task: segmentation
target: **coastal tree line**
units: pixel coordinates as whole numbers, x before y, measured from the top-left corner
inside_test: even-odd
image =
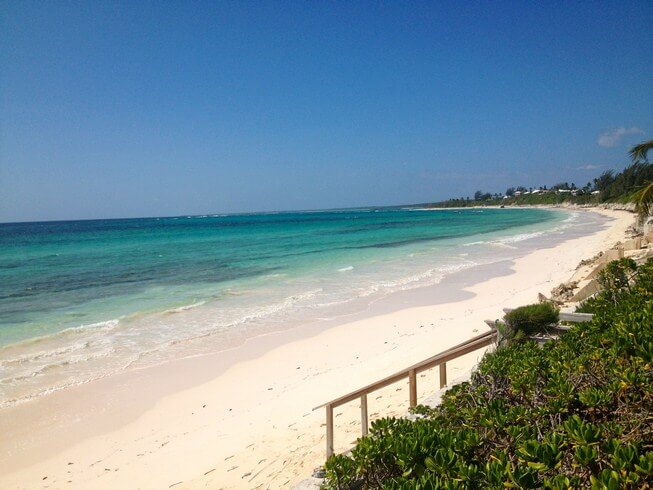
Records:
[[[648,216],[652,208],[653,196],[653,165],[648,160],[648,152],[653,145],[653,140],[649,140],[633,147],[630,151],[631,164],[620,172],[609,170],[605,171],[591,181],[579,186],[572,182],[560,182],[548,187],[545,185],[537,187],[513,186],[508,187],[504,193],[493,193],[477,190],[472,197],[453,198],[443,201],[431,204],[432,207],[460,207],[486,205],[504,205],[559,204],[565,202],[580,204],[595,204],[607,202],[634,202],[642,216]]]

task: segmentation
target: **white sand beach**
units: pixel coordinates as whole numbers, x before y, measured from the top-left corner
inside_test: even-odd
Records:
[[[535,251],[510,263],[493,264],[470,275],[464,273],[451,275],[439,288],[455,292],[442,303],[429,288],[398,293],[388,305],[330,326],[311,325],[254,338],[234,349],[219,354],[180,360],[91,382],[3,410],[0,414],[0,488],[286,488],[306,477],[325,460],[324,411],[311,408],[400,370],[488,329],[482,320],[500,318],[502,308],[536,302],[538,293],[549,294],[552,288],[569,279],[582,259],[588,258],[624,239],[625,230],[634,222],[634,214],[622,211],[594,210],[612,218],[608,225],[592,234]],[[370,419],[406,413],[408,405],[407,383],[400,382],[369,396]],[[358,402],[353,402],[336,410],[335,450],[345,451],[360,433]],[[479,361],[481,350],[448,364],[449,379],[455,379]],[[418,379],[418,401],[437,389],[437,368]],[[421,306],[404,307],[410,296],[419,296]]]

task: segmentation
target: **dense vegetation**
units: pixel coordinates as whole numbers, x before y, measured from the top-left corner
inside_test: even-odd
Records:
[[[360,439],[350,455],[333,455],[326,464],[326,488],[388,488],[392,489],[481,488],[541,488],[562,489],[583,487],[596,489],[651,488],[653,480],[653,260],[634,271],[632,262],[622,261],[606,272],[602,279],[607,288],[589,306],[595,314],[593,321],[573,328],[558,341],[547,343],[541,348],[533,341],[512,342],[485,357],[470,382],[452,387],[437,408],[418,407],[417,412],[424,417],[414,420],[387,418],[373,422],[369,436]]]
[[[623,196],[629,196],[648,182],[653,181],[653,164],[645,163],[634,163],[616,175],[611,171],[604,172],[597,180],[601,185],[596,188],[601,192],[600,196],[602,200],[607,201],[617,199]]]

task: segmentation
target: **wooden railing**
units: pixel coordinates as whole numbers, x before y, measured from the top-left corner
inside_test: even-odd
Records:
[[[409,381],[409,404],[411,408],[417,405],[417,373],[439,366],[439,382],[440,388],[446,386],[447,382],[446,363],[457,358],[496,342],[499,335],[494,327],[495,322],[487,320],[486,322],[492,330],[477,336],[398,372],[383,379],[321,405],[312,409],[314,410],[326,407],[326,453],[327,459],[334,453],[334,429],[333,412],[334,408],[359,398],[361,407],[361,431],[363,436],[367,435],[369,423],[368,416],[367,395],[375,391],[408,377]],[[574,323],[592,321],[593,314],[577,313],[568,313],[560,312],[559,317],[560,321],[570,322]],[[504,308],[504,312],[508,313],[512,308]],[[569,328],[561,326],[557,329],[564,330]]]
[[[362,436],[368,435],[368,418],[367,395],[377,390],[399,381],[408,377],[409,381],[409,403],[411,408],[417,405],[417,374],[422,371],[439,366],[439,383],[441,388],[447,385],[447,378],[446,363],[464,355],[492,344],[497,340],[497,330],[492,330],[475,337],[376,382],[314,408],[314,410],[326,407],[326,453],[327,459],[334,453],[334,429],[333,412],[334,408],[359,398],[361,406],[361,420]]]

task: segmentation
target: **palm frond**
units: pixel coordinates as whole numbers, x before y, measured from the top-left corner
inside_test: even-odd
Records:
[[[643,222],[652,213],[653,209],[653,182],[650,182],[644,186],[637,191],[634,195],[635,205],[636,211]]]
[[[653,146],[653,140],[648,140],[632,147],[629,153],[633,162],[643,162],[648,161],[647,156],[648,152]]]

